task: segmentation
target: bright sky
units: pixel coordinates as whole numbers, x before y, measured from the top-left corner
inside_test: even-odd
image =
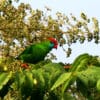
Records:
[[[44,10],[45,5],[46,6],[52,9],[52,10],[51,14],[53,15],[58,11],[66,14],[67,15],[71,14],[70,13],[74,14],[74,15],[79,17],[81,12],[84,12],[89,18],[94,17],[96,17],[100,22],[100,0],[20,0],[21,2],[28,3],[32,6],[33,9],[37,9]],[[54,53],[57,54],[58,61],[69,62],[73,62],[73,61],[79,54],[86,53],[86,52],[93,55],[99,55],[100,57],[100,44],[98,45],[92,42],[93,43],[89,43],[85,42],[84,44],[74,44],[70,47],[72,47],[72,53],[70,58],[66,58],[65,54],[64,53],[60,47],[57,51],[53,50]]]

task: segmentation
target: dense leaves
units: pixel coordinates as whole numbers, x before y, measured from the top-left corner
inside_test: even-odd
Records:
[[[24,70],[18,71],[16,72],[11,75],[15,77],[10,77],[8,76],[9,74],[6,75],[6,73],[2,72],[0,79],[0,84],[2,88],[6,85],[8,86],[10,90],[15,91],[15,90],[19,92],[20,93],[21,93],[20,99],[21,97],[24,100],[29,97],[33,100],[33,98],[37,98],[37,100],[43,100],[43,98],[52,98],[51,94],[52,95],[55,95],[55,98],[58,98],[56,93],[51,91],[50,90],[51,86],[53,85],[57,78],[58,80],[60,74],[61,75],[64,71],[65,73],[65,70],[62,65],[62,64],[55,63],[49,62],[47,63],[46,61],[45,65],[41,64],[44,62],[37,64],[39,67],[38,69],[37,66],[36,68],[32,66],[32,67],[33,68]],[[13,83],[12,83],[8,85],[7,83],[9,80],[13,80]],[[2,90],[1,91],[2,93]]]
[[[79,19],[77,18],[72,14],[68,16],[59,12],[56,13],[56,17],[54,18],[47,13],[51,11],[52,10],[45,6],[46,12],[44,12],[38,9],[35,10],[31,8],[32,7],[28,4],[21,3],[17,6],[13,5],[15,1],[16,3],[20,0],[1,0],[0,3],[0,99],[2,98],[6,100],[9,99],[18,100],[22,99],[23,100],[34,100],[35,97],[38,100],[87,100],[85,99],[92,100],[99,100],[100,98],[100,74],[99,76],[100,68],[100,57],[96,56],[93,56],[86,53],[79,56],[75,59],[72,64],[55,63],[51,62],[51,59],[53,59],[57,57],[51,53],[51,58],[47,57],[49,60],[42,61],[36,64],[26,64],[28,65],[27,69],[23,68],[21,68],[22,62],[15,59],[27,46],[40,42],[48,38],[49,37],[54,37],[58,40],[59,44],[66,53],[67,57],[69,57],[72,51],[71,49],[71,45],[76,42],[83,43],[86,41],[90,42],[93,41],[97,44],[99,43],[100,39],[99,28],[99,24],[98,20],[94,17],[90,20],[86,14],[82,12]],[[69,46],[68,47],[67,49],[63,47],[65,44]]]
[[[47,15],[46,13],[38,9],[37,10],[33,10],[29,4],[20,3],[17,7],[13,5],[14,3],[14,1],[10,0],[2,0],[0,4],[0,45],[1,50],[0,51],[0,55],[5,56],[12,56],[14,57],[21,53],[25,47],[33,43],[36,43],[46,39],[46,38],[50,37],[54,37],[59,41],[59,45],[62,46],[66,43],[69,47],[70,48],[64,50],[66,53],[68,58],[70,56],[71,52],[71,47],[70,49],[71,44],[77,42],[84,43],[84,41],[90,41],[94,40],[95,43],[99,43],[99,24],[98,20],[94,17],[93,16],[92,20],[88,18],[88,16],[82,12],[80,15],[80,19],[78,19],[72,14],[70,14],[70,17],[66,16],[66,15],[59,12],[56,13],[56,17],[54,18],[47,13],[51,11],[48,7],[45,7]],[[92,30],[91,28],[92,26]],[[10,2],[11,1],[13,2]]]
[[[17,95],[17,99],[21,98],[24,100],[30,98],[28,99],[32,100],[35,98],[37,98],[37,100],[51,100],[49,99],[55,100],[59,100],[63,99],[65,100],[68,98],[72,99],[73,100],[77,97],[77,99],[82,97],[83,98],[93,99],[96,98],[100,98],[98,95],[100,91],[100,74],[99,76],[100,68],[100,61],[97,57],[86,54],[83,54],[81,55],[75,59],[75,60],[70,66],[72,67],[68,70],[64,69],[64,67],[65,65],[61,63],[53,63],[50,61],[42,61],[34,65],[35,64],[29,64],[30,68],[28,69],[21,69],[17,71],[12,73],[13,72],[7,73],[9,72],[1,72],[0,77],[0,86],[1,88],[0,93],[4,93],[0,95],[2,98],[7,96],[10,92],[10,94],[13,93],[14,95],[14,97],[10,96],[10,98],[15,98]],[[96,95],[97,95],[97,97],[93,96]],[[72,94],[73,92],[73,96]],[[91,61],[93,62],[90,62]]]
[[[0,97],[3,98],[8,92],[11,84],[11,80],[10,80],[12,76],[12,72],[6,73],[2,72],[4,73],[0,72]]]
[[[83,54],[78,57],[76,59],[71,66],[73,67],[71,68],[70,68],[69,72],[61,74],[61,75],[57,81],[56,81],[51,89],[52,90],[53,90],[61,85],[62,85],[62,95],[64,95],[64,91],[65,91],[72,85],[74,89],[75,87],[77,92],[76,93],[76,96],[78,91],[82,93],[85,98],[92,99],[96,98],[95,97],[94,94],[95,96],[98,92],[96,91],[99,91],[100,87],[99,89],[100,83],[99,85],[100,75],[99,76],[100,68],[100,64],[98,60],[96,59],[99,57],[94,57],[87,54]],[[100,98],[99,96],[98,98]],[[79,96],[79,93],[78,94]]]

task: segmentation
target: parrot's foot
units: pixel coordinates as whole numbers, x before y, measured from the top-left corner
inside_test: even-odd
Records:
[[[70,69],[72,67],[70,66],[72,65],[68,64],[64,66],[64,69]]]
[[[27,63],[23,63],[22,65],[21,63],[21,67],[25,69],[29,69],[29,65]]]

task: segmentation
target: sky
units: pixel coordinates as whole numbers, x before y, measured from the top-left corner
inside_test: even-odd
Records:
[[[79,17],[81,12],[84,12],[89,18],[96,17],[100,22],[100,0],[20,0],[20,2],[29,3],[33,9],[39,9],[44,11],[45,10],[45,6],[46,6],[52,9],[51,16],[52,14],[52,16],[56,14],[57,10],[58,11],[67,15],[69,15],[71,13],[76,16]],[[80,44],[78,43],[74,44],[71,46],[72,50],[72,54],[71,55],[69,58],[66,58],[66,54],[62,51],[62,48],[58,48],[58,50],[53,50],[52,52],[57,55],[58,60],[56,61],[59,62],[69,63],[73,62],[74,59],[79,55],[83,53],[88,53],[92,55],[96,55],[100,56],[100,43],[98,44],[96,44],[93,42],[90,43],[86,42],[84,44]]]

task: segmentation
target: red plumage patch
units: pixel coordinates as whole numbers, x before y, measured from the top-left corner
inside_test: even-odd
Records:
[[[51,37],[47,39],[51,41],[50,42],[54,43],[54,48],[56,48],[57,50],[58,43],[56,39]]]

